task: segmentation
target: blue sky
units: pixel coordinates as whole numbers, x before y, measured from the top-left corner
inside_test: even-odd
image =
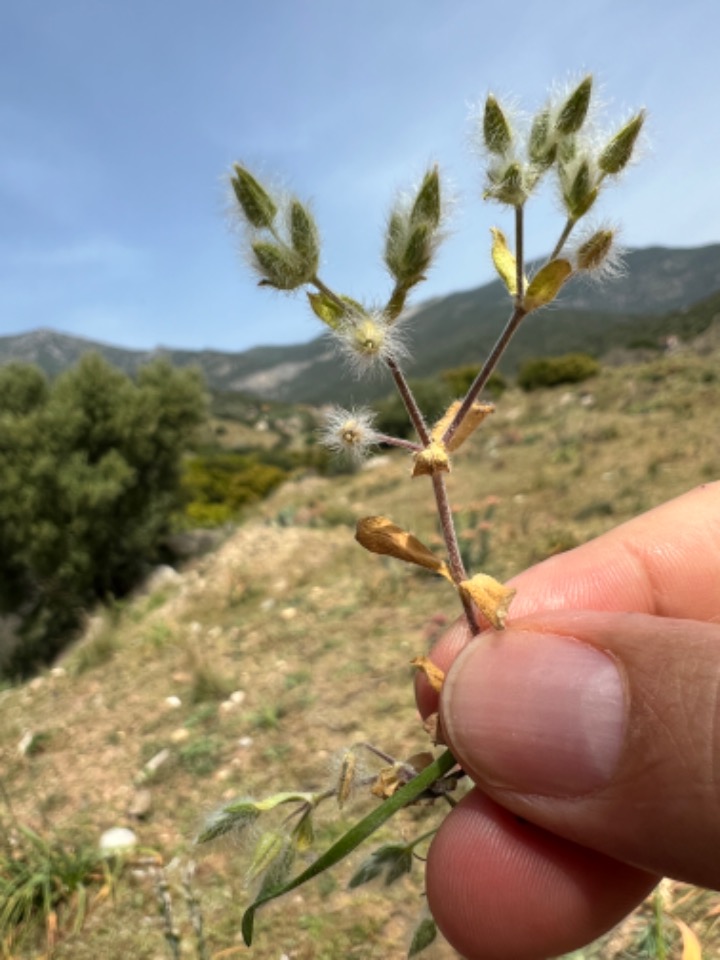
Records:
[[[540,106],[551,83],[595,73],[610,126],[641,105],[649,108],[649,145],[642,163],[603,198],[601,213],[622,224],[625,245],[693,246],[720,241],[720,129],[718,48],[720,7],[715,0],[617,0],[487,3],[482,0],[120,0],[3,0],[0,10],[0,336],[46,327],[127,347],[243,350],[258,344],[305,342],[321,332],[301,299],[260,290],[239,255],[239,238],[230,225],[226,172],[237,158],[311,202],[323,235],[322,277],[343,293],[379,303],[389,289],[380,258],[384,219],[396,191],[417,181],[428,163],[439,162],[459,200],[451,236],[418,300],[479,285],[491,278],[487,249],[490,224],[504,225],[504,211],[479,200],[482,178],[479,160],[471,151],[472,110],[488,91],[514,95],[530,111]],[[560,215],[550,196],[527,208],[527,253],[532,256],[547,252],[559,233]]]

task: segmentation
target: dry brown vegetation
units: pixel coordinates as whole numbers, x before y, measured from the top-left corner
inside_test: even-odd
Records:
[[[0,766],[13,817],[47,837],[78,838],[93,844],[104,829],[117,824],[133,826],[143,850],[164,862],[184,939],[183,956],[196,956],[180,888],[180,864],[191,856],[199,860],[195,886],[202,905],[210,957],[248,956],[239,936],[246,854],[233,842],[206,851],[193,848],[192,838],[204,815],[229,797],[320,786],[331,778],[338,751],[354,742],[368,739],[400,757],[426,747],[414,707],[409,659],[425,651],[441,620],[457,616],[456,600],[444,582],[366,554],[353,543],[354,518],[380,512],[427,540],[435,533],[433,508],[423,479],[407,482],[408,462],[394,453],[354,476],[325,479],[309,476],[286,484],[213,553],[189,566],[178,582],[130,602],[65,655],[58,670],[0,694]],[[697,484],[720,476],[720,455],[715,441],[720,384],[717,354],[700,357],[688,352],[640,366],[608,369],[581,387],[524,394],[512,389],[457,462],[449,481],[452,500],[460,509],[499,496],[490,532],[488,571],[501,579],[550,554],[573,546]],[[420,881],[347,893],[348,869],[340,869],[261,912],[253,955],[257,960],[403,957],[422,906]],[[139,854],[123,869],[111,896],[94,900],[82,930],[60,935],[52,955],[60,960],[159,960],[167,954],[150,871]],[[676,913],[693,926],[711,957],[720,953],[719,897],[671,884],[664,890]],[[640,960],[649,929],[650,907],[646,905],[611,936],[575,957]],[[127,817],[146,762],[166,748],[170,757],[143,783],[152,793],[152,809],[140,823]],[[398,830],[412,837],[429,812],[415,808],[393,822],[387,836]],[[9,948],[9,957],[44,956],[44,931]],[[17,747],[28,732],[36,737],[37,748],[21,755]],[[430,959],[456,956],[441,943],[426,952]],[[339,835],[331,816],[320,845]],[[355,813],[367,802],[359,798],[348,812]],[[11,811],[3,810],[3,826],[10,827]],[[668,957],[681,956],[673,939]]]

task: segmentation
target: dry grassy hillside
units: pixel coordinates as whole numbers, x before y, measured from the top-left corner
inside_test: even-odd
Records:
[[[367,739],[402,757],[427,746],[414,711],[409,660],[424,651],[443,620],[457,616],[456,601],[445,583],[365,553],[352,542],[355,517],[381,512],[429,541],[436,531],[426,482],[409,480],[407,460],[392,454],[352,477],[300,479],[283,487],[217,550],[101,621],[50,671],[26,685],[0,692],[1,818],[7,841],[21,823],[48,840],[93,845],[109,826],[131,826],[141,844],[109,887],[99,872],[88,887],[88,913],[80,930],[72,931],[78,897],[59,910],[49,932],[54,957],[66,960],[158,960],[170,956],[156,902],[152,863],[164,863],[182,937],[182,957],[197,957],[180,882],[183,862],[198,859],[194,888],[202,908],[209,957],[250,956],[239,936],[247,852],[236,842],[198,851],[191,841],[204,815],[230,797],[318,786],[332,779],[338,752],[352,743]],[[453,503],[474,513],[465,537],[477,554],[483,542],[485,570],[502,579],[549,554],[577,544],[694,485],[720,476],[720,454],[715,440],[720,396],[720,357],[682,353],[642,366],[607,370],[581,387],[525,394],[509,390],[466,453],[459,455],[449,483]],[[253,956],[261,960],[402,958],[422,907],[419,881],[347,893],[348,870],[340,869],[259,914]],[[720,955],[720,898],[670,884],[663,893],[703,940],[708,957]],[[648,905],[607,940],[577,957],[639,960],[650,926]],[[8,957],[46,956],[45,931],[38,938],[6,945]],[[433,812],[414,808],[390,827],[409,834]],[[320,849],[339,834],[332,815],[320,837]],[[487,530],[481,530],[489,496],[500,498]],[[428,959],[456,956],[446,944],[427,950]],[[368,805],[360,798],[348,808],[350,815]],[[21,856],[6,845],[2,857]]]

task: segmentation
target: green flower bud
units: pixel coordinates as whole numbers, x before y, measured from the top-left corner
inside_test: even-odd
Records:
[[[557,144],[551,127],[549,110],[545,109],[535,117],[531,129],[528,145],[528,154],[531,161],[539,167],[544,168],[551,166],[557,156]]]
[[[599,192],[599,188],[594,181],[589,162],[585,159],[579,165],[574,175],[567,185],[563,193],[563,197],[568,214],[572,220],[577,220],[587,213],[595,201]]]
[[[438,227],[441,217],[441,202],[439,172],[437,166],[427,172],[419,190],[410,213],[410,225],[414,226],[420,223],[425,223],[434,228]]]
[[[483,137],[486,149],[492,154],[504,155],[512,144],[512,131],[505,114],[493,95],[488,95],[485,104],[483,120]]]
[[[421,278],[424,271],[429,267],[433,253],[432,238],[433,232],[430,224],[421,222],[414,227],[410,233],[404,253],[402,268],[402,276],[397,279],[407,281],[415,281]]]
[[[643,109],[625,125],[610,141],[603,150],[598,161],[599,168],[604,174],[612,175],[620,173],[631,159],[634,148],[644,123],[646,114]]]
[[[606,229],[596,232],[578,248],[576,258],[578,269],[588,271],[596,270],[603,266],[611,252],[614,240],[614,231]]]
[[[560,110],[555,122],[555,130],[562,136],[577,132],[582,126],[586,118],[592,91],[592,76],[586,76],[565,101]]]
[[[268,228],[272,226],[277,210],[277,206],[271,197],[252,175],[248,171],[235,163],[234,168],[235,173],[231,178],[231,183],[237,200],[247,221],[255,228]]]
[[[576,138],[572,136],[568,136],[562,138],[558,144],[557,149],[557,157],[560,164],[565,165],[571,164],[576,158],[578,153],[577,142]]]
[[[281,290],[293,290],[310,280],[315,270],[308,273],[305,264],[295,251],[284,245],[267,242],[258,241],[252,244],[252,249],[257,267],[263,278],[260,285],[269,285]]]
[[[528,185],[522,165],[515,160],[507,165],[504,169],[491,174],[492,186],[485,192],[484,196],[505,204],[516,207],[524,204],[528,196]]]
[[[386,235],[384,259],[388,270],[397,279],[402,269],[402,262],[406,242],[407,226],[406,220],[400,212],[394,210],[389,219]]]
[[[299,201],[295,200],[291,204],[289,216],[290,239],[294,250],[302,261],[307,273],[313,276],[317,271],[319,260],[319,240],[317,228],[313,218],[305,207]]]

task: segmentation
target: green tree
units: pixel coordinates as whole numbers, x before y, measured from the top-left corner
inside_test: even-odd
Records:
[[[0,670],[11,675],[26,673],[58,652],[87,606],[100,599],[124,595],[158,556],[173,512],[179,502],[181,461],[195,427],[206,417],[206,400],[198,373],[177,370],[164,362],[154,363],[140,371],[136,382],[108,365],[102,358],[91,353],[49,387],[35,368],[13,364],[0,372],[0,610],[22,614],[20,641],[12,651],[0,649]]]

